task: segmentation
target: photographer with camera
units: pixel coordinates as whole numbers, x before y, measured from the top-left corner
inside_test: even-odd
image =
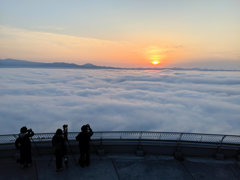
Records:
[[[90,162],[90,139],[93,134],[92,128],[91,130],[89,123],[81,127],[81,132],[76,136],[76,140],[79,141],[80,156],[79,163],[82,166],[80,167],[89,166]]]
[[[63,170],[63,158],[66,154],[66,147],[65,140],[64,138],[62,129],[57,129],[57,130],[55,134],[52,139],[52,144],[54,148],[54,152],[56,159],[56,171],[58,172]]]
[[[32,163],[31,145],[30,137],[34,136],[34,131],[33,133],[32,129],[27,129],[27,127],[25,126],[20,129],[20,133],[18,137],[15,142],[15,144],[16,148],[20,150],[20,163],[23,168],[28,166],[29,164],[31,167]]]

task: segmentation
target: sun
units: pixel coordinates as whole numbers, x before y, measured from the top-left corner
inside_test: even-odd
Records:
[[[167,49],[155,46],[151,46],[147,48],[146,48],[144,52],[145,54],[145,58],[148,62],[152,64],[152,66],[156,66],[156,67],[163,64],[165,60]]]
[[[151,62],[153,63],[151,64],[156,65],[160,63],[158,60],[155,60]]]

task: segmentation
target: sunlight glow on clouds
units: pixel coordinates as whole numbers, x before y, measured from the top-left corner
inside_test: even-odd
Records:
[[[175,131],[209,133],[239,134],[240,124],[239,125],[240,113],[240,76],[239,72],[216,71],[175,71],[171,70],[153,71],[107,70],[78,70],[30,69],[1,69],[0,75],[0,112],[1,134],[16,133],[19,131],[19,127],[26,125],[32,128],[37,132],[53,132],[64,123],[69,124],[70,131],[79,131],[81,126],[85,123],[90,123],[95,131],[106,130],[138,130],[161,131]]]
[[[195,46],[189,47],[186,43],[176,44],[180,40],[176,37],[174,41],[167,40],[163,41],[164,37],[155,39],[158,43],[153,42],[146,40],[142,37],[135,41],[131,39],[125,40],[107,40],[88,37],[82,37],[64,34],[44,32],[9,27],[0,25],[0,50],[1,58],[12,58],[36,61],[54,62],[61,61],[80,64],[89,63],[106,66],[135,67],[150,67],[153,61],[158,61],[161,67],[183,67],[185,61],[185,67],[197,67],[200,62],[206,61],[204,52],[202,48],[196,48]],[[225,55],[215,56],[216,53],[210,53],[212,49],[208,52],[213,55],[210,59],[207,59],[208,62],[213,62],[215,68],[221,67],[221,59]],[[236,64],[240,65],[240,61],[235,59],[234,63],[232,58],[222,61],[223,67],[226,65],[230,67],[230,69],[234,69]],[[213,61],[211,58],[216,58],[217,61]],[[238,56],[237,52],[234,57]],[[227,53],[230,57],[231,53]],[[216,48],[216,45],[211,48]]]
[[[46,60],[46,57],[51,57],[52,62],[57,60],[55,59],[61,59],[66,61],[71,60],[78,60],[93,61],[96,59],[100,59],[104,60],[105,57],[107,60],[114,59],[124,59],[127,54],[127,47],[125,46],[130,46],[123,42],[117,42],[99,39],[72,36],[68,35],[43,32],[31,31],[28,30],[11,28],[3,26],[0,26],[0,39],[1,41],[0,46],[1,56],[6,58],[9,57],[9,54],[12,54],[16,57],[26,59],[31,59]],[[126,52],[123,54],[122,52]]]
[[[145,67],[150,65],[152,61],[156,60],[164,64],[169,59],[174,59],[173,55],[180,57],[182,56],[178,52],[179,48],[170,46],[165,43],[163,47],[155,46],[150,46],[140,40],[139,42],[123,41],[114,41],[85,37],[81,37],[63,34],[34,31],[9,27],[0,25],[0,50],[2,59],[11,57],[14,58],[48,62],[51,61],[63,61],[83,64],[88,62],[104,65],[129,65],[134,64],[135,67]],[[168,48],[163,48],[164,46],[168,46]]]

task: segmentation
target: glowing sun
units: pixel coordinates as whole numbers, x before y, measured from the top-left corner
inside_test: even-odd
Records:
[[[158,60],[155,60],[151,62],[153,63],[151,64],[156,65],[160,63]]]

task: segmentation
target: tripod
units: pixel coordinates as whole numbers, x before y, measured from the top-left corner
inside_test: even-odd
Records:
[[[63,126],[63,132],[65,143],[66,141],[68,145],[68,149],[69,149],[73,159],[74,163],[77,164],[77,160],[75,158],[73,154],[72,148],[69,142],[68,137],[68,126],[69,125],[65,124]],[[65,163],[66,165],[66,160]]]

